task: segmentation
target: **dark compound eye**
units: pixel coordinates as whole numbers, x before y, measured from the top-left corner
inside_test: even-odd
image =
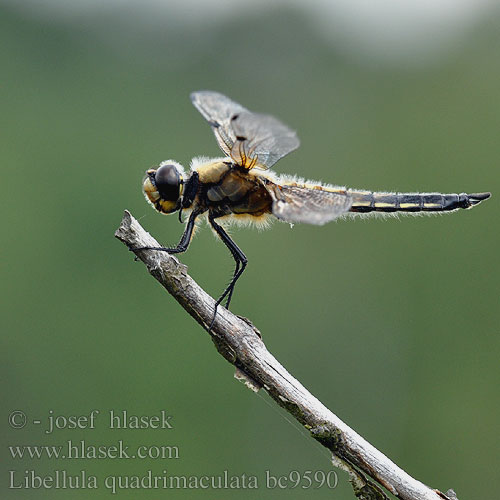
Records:
[[[161,198],[165,200],[176,201],[179,199],[180,191],[180,185],[182,181],[180,174],[175,165],[169,164],[159,166],[154,175],[154,182]]]

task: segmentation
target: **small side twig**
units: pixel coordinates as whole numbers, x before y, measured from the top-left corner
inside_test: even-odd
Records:
[[[458,500],[452,489],[445,494],[425,485],[405,472],[343,422],[302,386],[300,382],[291,376],[266,348],[257,329],[248,321],[219,306],[218,312],[210,333],[215,345],[222,356],[236,367],[238,378],[243,379],[248,386],[255,391],[263,387],[276,402],[293,416],[310,432],[313,437],[332,452],[334,465],[348,472],[356,497],[363,500],[386,500],[387,496],[373,481],[384,487],[388,491],[402,500]],[[152,250],[138,250],[135,255],[146,265],[148,270],[204,329],[208,330],[212,319],[215,302],[187,273],[187,268],[174,257],[166,253]],[[136,248],[161,246],[126,210],[115,236],[132,250]]]

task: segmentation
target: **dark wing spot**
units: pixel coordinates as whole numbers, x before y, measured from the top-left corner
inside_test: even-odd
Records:
[[[218,121],[211,120],[210,122],[209,120],[209,125],[214,128],[218,128],[220,127],[220,123],[216,122]]]
[[[243,136],[236,136],[236,138],[237,140],[242,142],[247,140],[247,138]]]

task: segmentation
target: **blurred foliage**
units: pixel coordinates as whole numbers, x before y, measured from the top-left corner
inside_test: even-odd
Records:
[[[191,155],[220,155],[210,130],[188,101],[189,91],[205,88],[221,91],[253,110],[272,113],[299,131],[303,147],[277,165],[276,170],[353,187],[378,190],[464,192],[493,191],[493,198],[476,209],[445,216],[340,222],[321,227],[276,225],[268,232],[234,229],[232,235],[251,261],[234,295],[233,311],[248,317],[262,330],[267,346],[290,371],[339,416],[413,476],[443,491],[452,486],[460,498],[492,498],[499,461],[499,236],[498,225],[500,98],[499,19],[489,19],[479,30],[456,42],[446,57],[427,65],[398,67],[350,56],[325,44],[305,18],[292,11],[278,10],[215,25],[185,25],[165,10],[164,17],[112,12],[69,25],[47,19],[38,20],[6,6],[0,8],[2,197],[4,233],[2,365],[4,426],[9,412],[20,408],[33,418],[45,419],[50,410],[67,416],[126,409],[132,414],[155,414],[162,408],[174,416],[172,432],[107,430],[103,416],[96,430],[64,431],[46,437],[36,425],[2,433],[5,444],[58,444],[69,438],[94,443],[167,444],[180,446],[180,460],[13,461],[4,455],[2,498],[105,498],[107,490],[7,490],[7,470],[87,470],[89,474],[141,474],[150,469],[180,475],[220,474],[225,469],[234,474],[287,474],[292,470],[330,470],[328,454],[282,419],[262,397],[256,397],[232,378],[233,368],[217,355],[207,335],[154,283],[112,235],[126,207],[164,244],[176,243],[182,230],[175,217],[161,217],[146,204],[140,190],[142,175],[147,167],[172,157],[188,165]],[[233,263],[223,246],[204,229],[181,259],[201,285],[216,296],[229,278]],[[337,490],[259,490],[258,498],[353,498],[345,475],[340,472]],[[214,498],[234,498],[235,490],[178,490],[165,492],[128,490],[120,492],[120,498]],[[257,498],[253,490],[238,490],[240,498]]]

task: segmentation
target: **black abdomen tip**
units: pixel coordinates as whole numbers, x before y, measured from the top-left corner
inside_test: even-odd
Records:
[[[487,192],[483,193],[473,193],[468,195],[469,201],[471,205],[476,205],[485,200],[491,197],[491,193],[490,192]]]

